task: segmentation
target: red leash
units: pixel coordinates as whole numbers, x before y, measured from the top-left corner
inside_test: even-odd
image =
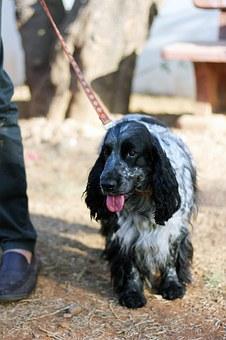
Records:
[[[58,29],[50,12],[46,4],[45,0],[39,0],[40,3],[49,19],[56,34],[57,38],[58,38],[65,53],[81,85],[90,101],[98,115],[98,116],[104,126],[111,122],[111,120],[108,115],[108,114],[104,108],[103,105],[97,97],[97,96],[92,89],[85,79],[82,72],[73,57],[69,50],[63,37]]]

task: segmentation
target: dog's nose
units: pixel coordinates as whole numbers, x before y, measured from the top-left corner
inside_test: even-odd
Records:
[[[116,189],[117,185],[117,182],[114,180],[103,180],[105,181],[101,181],[101,186],[103,191],[106,192],[112,192]]]

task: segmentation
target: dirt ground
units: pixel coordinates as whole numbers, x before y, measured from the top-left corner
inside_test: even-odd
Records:
[[[166,115],[167,121],[175,124],[175,131],[185,139],[191,150],[197,163],[200,193],[199,214],[193,225],[193,241],[195,250],[193,268],[193,283],[183,299],[169,302],[147,290],[148,303],[144,308],[137,310],[129,310],[119,306],[112,291],[108,267],[101,255],[104,243],[98,231],[98,223],[90,221],[89,214],[82,197],[88,173],[96,157],[99,143],[104,132],[103,128],[82,127],[78,122],[67,121],[60,127],[47,122],[43,119],[34,119],[27,121],[21,121],[24,142],[31,216],[39,235],[37,248],[42,264],[36,291],[27,299],[21,302],[0,305],[0,339],[54,339],[58,340],[77,339],[103,340],[112,339],[165,339],[170,340],[197,339],[226,339],[226,183],[225,179],[226,167],[226,117],[221,115],[197,117],[190,116],[194,107],[189,101],[139,97],[132,97],[132,110],[142,110],[159,114],[173,114],[173,116]],[[180,112],[187,114],[181,117]]]

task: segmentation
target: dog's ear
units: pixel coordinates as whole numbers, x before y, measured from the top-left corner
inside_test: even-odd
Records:
[[[166,154],[160,145],[157,139],[155,137],[152,142],[152,165],[153,169],[152,184],[153,196],[155,204],[156,209],[155,214],[155,219],[157,224],[163,225],[180,207],[181,201],[178,189],[178,185],[176,177],[174,171]]]
[[[100,186],[100,177],[105,165],[105,158],[102,150],[94,165],[89,174],[88,179],[88,180],[85,192],[85,201],[87,206],[90,210],[90,216],[98,221],[99,220],[108,217],[109,213],[106,207],[104,194],[103,196]]]

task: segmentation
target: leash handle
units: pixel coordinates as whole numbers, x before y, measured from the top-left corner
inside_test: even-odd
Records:
[[[97,113],[98,116],[104,126],[110,123],[111,121],[106,111],[89,84],[87,82],[85,79],[83,74],[75,60],[69,50],[64,39],[56,25],[54,20],[46,4],[45,0],[39,0],[40,3],[42,7],[50,21],[54,31],[61,44],[62,47],[75,73],[79,81],[87,96],[94,108]]]

